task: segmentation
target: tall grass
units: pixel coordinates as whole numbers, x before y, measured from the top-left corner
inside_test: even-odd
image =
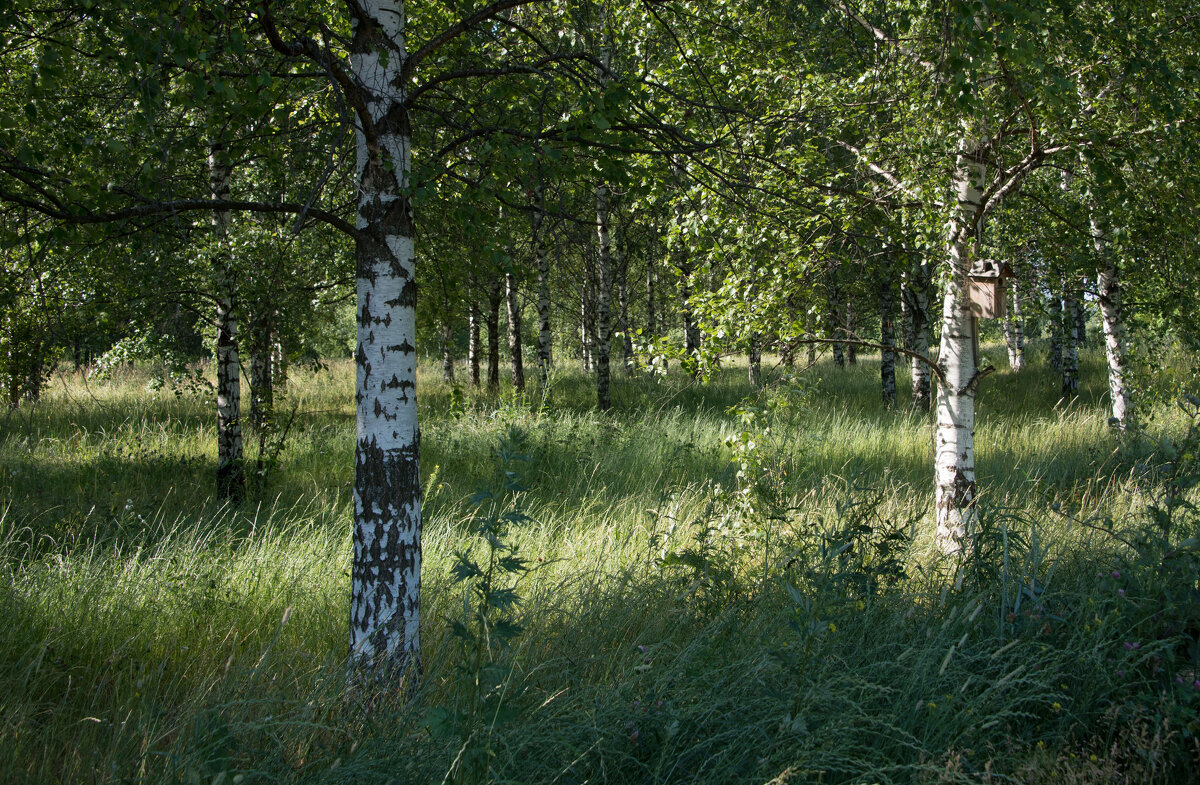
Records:
[[[0,782],[436,782],[462,775],[464,747],[484,751],[475,779],[510,782],[770,782],[1187,781],[1197,756],[1195,628],[1185,606],[1193,585],[1161,567],[1195,525],[1185,514],[1162,548],[1123,545],[1120,536],[1162,495],[1172,440],[1184,435],[1188,418],[1166,405],[1147,413],[1145,435],[1121,439],[1107,429],[1101,357],[1085,355],[1081,395],[1064,402],[1044,367],[991,376],[981,397],[977,449],[985,528],[978,561],[957,575],[932,552],[929,419],[879,404],[877,360],[838,370],[827,363],[756,392],[732,363],[703,385],[681,375],[617,380],[613,412],[597,413],[587,377],[558,373],[548,408],[505,389],[494,397],[456,390],[423,367],[420,380],[426,515],[422,692],[414,701],[347,690],[344,676],[353,441],[352,366],[294,375],[279,412],[296,417],[278,460],[239,509],[213,499],[214,418],[202,397],[149,391],[136,369],[102,385],[63,375],[40,404],[8,415],[0,448],[0,620]],[[475,717],[470,734],[431,726],[432,709],[467,706],[474,674],[463,671],[464,643],[450,634],[470,588],[452,578],[455,556],[475,540],[472,493],[500,482],[497,445],[514,426],[523,434],[525,490],[507,501],[531,518],[506,536],[534,569],[516,580],[523,631],[509,647],[486,647],[504,666],[502,713]],[[748,398],[764,413],[747,421],[729,410]],[[739,462],[738,441],[754,443],[752,472]]]

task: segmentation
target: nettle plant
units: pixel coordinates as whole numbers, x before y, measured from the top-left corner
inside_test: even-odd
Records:
[[[516,586],[530,568],[507,537],[511,530],[532,520],[517,507],[520,495],[525,489],[518,466],[529,460],[524,432],[511,426],[496,452],[502,470],[498,487],[478,490],[472,497],[474,542],[456,553],[451,571],[453,582],[463,590],[462,617],[449,620],[450,631],[459,648],[456,669],[464,688],[457,693],[453,704],[431,708],[425,717],[430,736],[452,742],[458,748],[445,781],[454,783],[489,782],[494,739],[499,729],[515,721],[519,712],[517,701],[521,692],[512,658],[513,644],[525,628],[517,619],[520,597]]]

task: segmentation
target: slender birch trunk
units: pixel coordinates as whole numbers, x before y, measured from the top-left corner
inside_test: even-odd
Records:
[[[754,333],[749,340],[748,349],[748,380],[752,387],[759,388],[762,384],[762,377],[761,360],[762,348],[761,337],[758,333]]]
[[[845,368],[845,360],[842,340],[844,336],[839,286],[834,278],[835,271],[830,271],[826,284],[827,304],[830,324],[829,335],[835,341],[832,345],[832,350],[835,366],[839,368]]]
[[[477,296],[477,282],[473,273],[468,276],[468,354],[469,380],[472,387],[480,387],[481,322],[481,316]]]
[[[615,243],[614,248],[617,298],[618,304],[618,328],[621,334],[622,354],[623,364],[626,377],[632,377],[636,368],[636,359],[633,349],[628,310],[629,301],[628,270],[629,257],[624,248],[624,239],[621,229],[621,223],[619,219],[614,226]]]
[[[595,299],[596,295],[595,274],[595,264],[590,254],[585,254],[585,274],[582,281],[580,335],[582,369],[586,373],[590,373],[595,370]]]
[[[926,260],[915,261],[906,273],[902,289],[902,301],[908,315],[906,326],[908,349],[923,358],[928,358],[932,339],[931,299],[933,278],[931,265]],[[910,360],[911,376],[911,398],[913,407],[918,411],[926,412],[930,410],[932,393],[929,364],[913,356]]]
[[[806,313],[805,326],[805,336],[809,341],[807,348],[807,364],[810,368],[816,364],[818,355],[817,348],[815,341],[816,336],[815,327],[815,316],[810,308]]]
[[[1049,362],[1051,369],[1060,375],[1064,366],[1063,338],[1064,328],[1064,318],[1061,297],[1056,288],[1052,288],[1049,304],[1050,337]]]
[[[1061,391],[1064,396],[1074,396],[1078,391],[1079,384],[1078,375],[1078,323],[1077,312],[1080,308],[1073,289],[1066,287],[1064,293],[1062,315],[1062,331],[1063,335],[1061,369]]]
[[[595,188],[598,249],[597,257],[598,279],[596,322],[597,337],[596,358],[598,408],[603,412],[611,407],[610,353],[611,343],[611,321],[610,317],[613,268],[610,223],[610,193],[607,185],[601,184]]]
[[[240,376],[238,328],[235,306],[236,289],[228,238],[230,211],[214,211],[212,221],[219,250],[215,257],[216,289],[216,311],[217,453],[216,482],[218,498],[239,502],[244,499],[245,487],[240,409]],[[232,169],[222,143],[213,143],[210,149],[209,163],[210,191],[212,199],[230,199],[230,178]]]
[[[1076,343],[1077,349],[1084,349],[1088,345],[1086,325],[1087,319],[1087,313],[1084,304],[1084,298],[1082,285],[1077,281],[1077,284],[1072,291],[1072,296],[1075,303],[1074,313],[1075,319],[1075,327]]]
[[[1010,285],[1008,314],[1002,321],[1002,326],[1010,367],[1015,373],[1023,370],[1025,362],[1024,353],[1024,329],[1021,316],[1021,296],[1017,284],[1014,280]]]
[[[549,251],[546,241],[544,187],[539,177],[535,196],[535,209],[531,215],[533,242],[537,272],[537,311],[538,319],[537,364],[539,384],[543,397],[549,394],[549,379],[552,357],[551,307],[549,284]]]
[[[892,280],[885,277],[881,282],[879,293],[879,307],[881,330],[880,344],[885,348],[881,350],[881,395],[884,405],[889,409],[895,407],[897,398],[895,364],[896,353],[891,347],[895,346],[896,336],[895,313],[896,306]]]
[[[450,314],[446,313],[443,319],[441,341],[443,381],[451,384],[455,381],[454,367],[453,326],[450,320]]]
[[[957,202],[949,225],[947,262],[948,272],[943,308],[939,364],[945,382],[938,385],[935,441],[936,541],[946,555],[961,555],[977,518],[974,453],[975,401],[978,374],[975,353],[975,322],[969,307],[968,273],[971,265],[972,245],[981,209],[986,170],[983,156],[973,143],[964,143],[957,158],[954,186]]]
[[[499,382],[499,364],[500,360],[499,337],[499,318],[502,295],[502,285],[500,279],[494,275],[489,283],[488,296],[488,312],[487,316],[488,348],[487,389],[492,394],[498,392]]]
[[[656,276],[654,260],[652,256],[647,259],[646,283],[647,299],[646,338],[652,342],[657,336],[658,328],[656,306]]]
[[[1121,306],[1122,290],[1117,262],[1107,241],[1107,235],[1094,210],[1091,216],[1091,224],[1094,246],[1102,261],[1097,283],[1098,303],[1105,343],[1112,414],[1110,423],[1122,430],[1134,424],[1135,420],[1126,383],[1127,364],[1125,338],[1125,328]]]
[[[408,197],[411,138],[401,68],[405,58],[405,18],[402,0],[370,0],[353,16],[350,55],[353,77],[361,87],[372,128],[366,129],[362,117],[355,123],[359,237],[356,248],[358,321],[357,378],[357,433],[350,619],[350,656],[361,670],[418,673],[420,669],[419,630],[421,558],[421,502],[416,385],[415,310],[416,300],[412,215]]]
[[[505,278],[508,325],[508,348],[509,348],[513,388],[518,391],[524,392],[525,386],[522,341],[522,330],[521,311],[518,296],[518,285],[514,273],[506,273]]]
[[[849,365],[857,365],[857,344],[853,342],[857,334],[857,327],[853,305],[851,302],[847,302],[845,306],[843,319],[844,333],[849,340],[846,343],[846,358]]]
[[[267,309],[261,309],[249,320],[250,334],[249,343],[250,355],[249,372],[251,388],[251,395],[249,419],[253,426],[258,429],[269,427],[273,419],[274,405],[274,389],[276,384],[275,353],[277,342],[272,323],[274,319],[263,312]]]
[[[698,359],[701,341],[699,330],[695,320],[691,302],[693,269],[685,240],[684,219],[686,208],[683,196],[685,170],[678,164],[673,168],[676,186],[680,193],[674,206],[674,219],[676,230],[676,242],[673,253],[674,263],[680,277],[680,307],[684,331],[684,347],[689,373],[694,377],[698,371]]]

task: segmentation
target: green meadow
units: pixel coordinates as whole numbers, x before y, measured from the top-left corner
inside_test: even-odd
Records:
[[[63,372],[38,404],[11,411],[0,420],[0,779],[7,783],[765,783],[1190,782],[1200,760],[1200,609],[1195,406],[1170,399],[1171,367],[1159,373],[1162,401],[1145,405],[1136,435],[1109,430],[1103,355],[1084,352],[1079,397],[1062,400],[1055,375],[1037,362],[1019,374],[999,369],[981,386],[976,441],[981,519],[969,558],[960,564],[938,556],[932,538],[932,439],[929,415],[881,406],[876,357],[844,370],[825,360],[804,371],[771,365],[761,390],[748,385],[745,365],[730,359],[703,384],[676,370],[663,377],[615,378],[613,411],[597,413],[590,379],[566,364],[556,372],[548,399],[448,385],[430,361],[420,377],[424,495],[422,673],[418,690],[346,681],[354,421],[352,364],[293,372],[270,433],[245,432],[251,497],[238,508],[214,499],[215,415],[206,395],[149,389],[145,369],[123,369],[105,382]]]

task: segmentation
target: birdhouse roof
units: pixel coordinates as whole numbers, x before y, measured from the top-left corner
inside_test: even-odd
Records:
[[[980,259],[974,263],[968,275],[974,279],[1003,279],[1014,277],[1011,267],[1005,262],[988,259]]]

